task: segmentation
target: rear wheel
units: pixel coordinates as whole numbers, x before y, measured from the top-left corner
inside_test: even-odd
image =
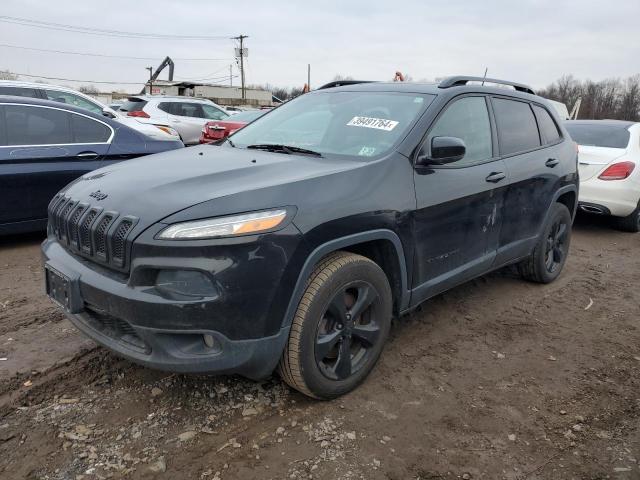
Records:
[[[521,275],[528,280],[540,283],[549,283],[555,280],[562,271],[568,255],[571,237],[572,220],[568,209],[564,204],[554,203],[548,219],[542,233],[531,255],[518,265]]]
[[[377,361],[388,335],[392,311],[392,294],[386,275],[378,265],[365,257],[347,252],[338,252],[328,256],[318,264],[309,279],[292,324],[289,339],[278,367],[279,374],[290,386],[311,397],[321,399],[331,399],[351,391],[365,379]]]
[[[636,233],[640,231],[640,202],[637,207],[628,217],[617,218],[615,220],[617,228],[623,231],[629,232]]]

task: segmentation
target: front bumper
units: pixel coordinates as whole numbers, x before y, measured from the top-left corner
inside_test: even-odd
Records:
[[[604,207],[604,213],[619,217],[625,217],[629,215],[637,208],[640,198],[640,185],[631,178],[624,180],[613,180],[609,181],[601,180],[596,177],[582,182],[581,181],[579,193],[579,202],[582,208],[583,205]]]
[[[237,239],[233,245],[194,245],[189,242],[172,242],[172,246],[146,244],[143,237],[140,244],[134,244],[134,255],[130,274],[112,271],[71,253],[55,238],[49,237],[42,246],[44,264],[70,279],[77,297],[65,313],[75,326],[98,343],[132,361],[149,367],[168,371],[223,374],[236,373],[255,379],[269,375],[276,366],[288,336],[289,327],[283,327],[284,305],[280,306],[282,284],[285,280],[290,250],[294,250],[298,240],[297,230],[292,226],[288,230],[257,238]],[[149,273],[164,268],[200,269],[212,276],[218,293],[209,297],[186,298],[162,295],[153,286]],[[273,247],[276,243],[278,255],[274,255]]]

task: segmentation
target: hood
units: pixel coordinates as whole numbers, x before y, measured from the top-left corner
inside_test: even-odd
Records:
[[[620,158],[626,153],[626,149],[620,148],[616,148],[589,146],[579,145],[579,156],[578,154],[580,180],[585,181],[590,179],[603,170],[611,163],[615,160]]]
[[[227,196],[344,171],[362,166],[360,162],[349,160],[338,160],[306,156],[290,155],[221,146],[202,145],[148,156],[123,162],[91,172],[81,177],[64,192],[67,197],[125,215],[132,215],[140,219],[140,227],[146,227],[172,214],[197,204]],[[288,199],[273,199],[277,204],[285,204]],[[273,205],[263,205],[267,208]]]

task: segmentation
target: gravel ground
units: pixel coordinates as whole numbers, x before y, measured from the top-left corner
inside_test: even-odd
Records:
[[[570,259],[560,280],[545,286],[522,282],[510,268],[473,281],[426,302],[420,310],[395,322],[388,345],[371,377],[355,392],[333,402],[315,402],[289,390],[276,376],[258,384],[238,377],[212,377],[169,374],[138,367],[107,352],[79,334],[42,293],[38,235],[0,239],[0,478],[83,479],[113,478],[222,479],[605,479],[640,479],[640,436],[640,236],[613,231],[606,220],[580,217],[575,227]]]

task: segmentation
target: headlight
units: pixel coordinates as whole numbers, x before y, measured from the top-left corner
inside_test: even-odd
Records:
[[[287,211],[283,209],[277,209],[252,213],[214,218],[202,220],[179,223],[171,225],[166,228],[159,233],[156,238],[169,240],[172,239],[198,239],[244,235],[258,233],[274,229],[283,223],[287,215]]]

